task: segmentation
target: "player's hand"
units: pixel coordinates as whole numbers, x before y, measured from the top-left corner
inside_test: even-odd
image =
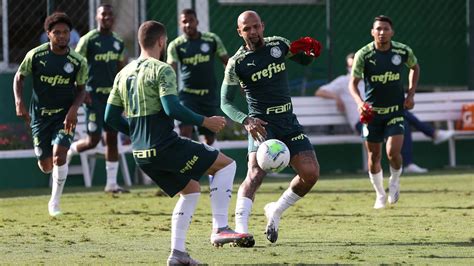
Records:
[[[374,113],[372,107],[369,103],[366,102],[361,105],[360,105],[358,109],[360,114],[360,122],[366,124],[371,123],[374,117]]]
[[[319,56],[321,52],[322,46],[320,42],[310,37],[304,37],[292,42],[290,45],[290,51],[292,54],[296,54],[300,52],[304,52],[307,56],[315,57],[315,58]]]
[[[224,128],[226,124],[226,120],[224,117],[220,116],[213,116],[211,117],[205,117],[203,122],[202,126],[216,133],[220,131]]]
[[[407,96],[405,99],[404,104],[404,108],[408,110],[413,109],[415,104],[414,100],[414,96]]]
[[[264,126],[268,123],[258,118],[249,117],[244,120],[244,124],[245,128],[249,133],[255,141],[262,142],[264,142],[266,138],[267,134],[266,130]]]
[[[92,100],[91,96],[89,92],[85,92],[85,94],[84,103],[88,105],[92,104]]]
[[[68,135],[74,133],[77,122],[77,109],[75,108],[70,108],[67,114],[63,123],[64,123],[64,129]]]
[[[31,119],[30,115],[28,111],[23,103],[24,102],[20,102],[16,104],[16,115],[24,120],[29,127],[31,120]]]

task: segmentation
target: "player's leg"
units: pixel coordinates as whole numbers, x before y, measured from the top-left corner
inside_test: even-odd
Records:
[[[95,148],[102,139],[102,135],[103,113],[100,112],[100,104],[94,95],[91,95],[92,104],[88,105],[84,105],[85,118],[87,137],[80,139],[71,144],[67,156],[67,162],[69,163],[72,158],[72,156],[84,151]],[[84,133],[83,131],[79,133]]]
[[[387,138],[386,149],[387,156],[390,164],[390,171],[391,175],[389,179],[389,190],[388,201],[391,205],[397,202],[399,198],[400,188],[400,177],[402,173],[402,160],[401,151],[403,143],[403,135],[394,135]]]
[[[267,218],[267,224],[265,232],[269,241],[273,243],[277,241],[278,237],[278,229],[280,220],[285,210],[292,206],[309,192],[316,183],[319,177],[320,169],[315,153],[311,144],[307,137],[300,133],[293,138],[291,137],[287,140],[285,142],[293,155],[290,161],[290,164],[297,174],[290,183],[289,187],[279,198],[276,202],[271,202],[265,206],[265,214]],[[303,138],[299,138],[299,136],[304,136]]]
[[[192,125],[188,125],[182,124],[180,125],[179,126],[179,132],[180,136],[185,137],[189,139],[193,139],[193,133],[194,127]]]
[[[210,181],[210,194],[213,222],[213,232],[211,235],[211,243],[216,246],[220,246],[227,243],[234,243],[239,246],[248,247],[254,245],[254,241],[253,236],[247,233],[237,232],[231,229],[228,222],[228,212],[230,201],[232,194],[233,182],[236,170],[236,162],[222,153],[219,153],[217,158],[208,170],[207,173],[211,176]]]
[[[105,152],[106,166],[106,185],[104,191],[111,193],[129,193],[129,191],[125,189],[118,185],[117,178],[118,171],[119,167],[119,163],[118,158],[119,158],[118,149],[118,135],[116,131],[109,128],[105,128],[105,140],[106,148]]]
[[[386,194],[384,189],[383,178],[383,173],[381,165],[382,146],[382,142],[372,142],[366,141],[365,144],[368,156],[368,161],[369,177],[373,187],[376,193],[376,199],[374,204],[374,208],[377,209],[384,208],[386,203]]]

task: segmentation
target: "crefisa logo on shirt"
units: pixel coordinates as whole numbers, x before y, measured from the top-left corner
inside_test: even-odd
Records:
[[[66,73],[71,73],[75,70],[74,69],[73,65],[69,62],[67,62],[64,66],[63,68]]]
[[[120,45],[118,41],[114,41],[113,47],[118,51],[119,49],[120,51]]]
[[[277,47],[273,47],[270,49],[270,53],[272,57],[277,58],[281,57],[282,53],[279,47],[275,46]]]
[[[208,52],[210,49],[210,47],[208,43],[202,43],[200,47],[201,51],[204,52]]]
[[[398,66],[399,64],[400,66],[401,60],[401,56],[397,54],[396,54],[392,56],[391,60],[393,64]]]

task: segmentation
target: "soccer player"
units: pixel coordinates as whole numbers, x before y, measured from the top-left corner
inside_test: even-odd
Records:
[[[176,75],[171,66],[159,60],[166,51],[167,36],[165,27],[160,22],[148,21],[139,26],[138,39],[141,50],[140,57],[127,65],[116,76],[106,109],[105,119],[112,127],[131,136],[134,159],[138,166],[164,191],[170,196],[180,195],[172,215],[171,252],[167,264],[197,264],[186,251],[185,245],[186,234],[200,194],[199,178],[205,173],[211,175],[210,188],[213,228],[211,243],[218,246],[232,242],[239,244],[254,239],[250,234],[239,234],[228,227],[228,206],[231,198],[233,181],[237,164],[231,159],[210,146],[184,138],[180,138],[174,130],[174,119],[205,127],[214,132],[221,130],[226,124],[225,118],[220,116],[205,117],[196,113],[181,105],[177,96]],[[121,115],[125,110],[126,121]]]
[[[354,53],[349,53],[346,58],[346,65],[348,72],[346,75],[342,75],[338,77],[331,82],[320,87],[315,93],[316,96],[335,100],[338,110],[344,113],[352,129],[360,134],[362,129],[362,124],[359,120],[359,114],[357,111],[357,106],[348,89],[350,78],[354,57]],[[412,126],[424,133],[428,137],[432,138],[434,143],[438,144],[449,139],[453,135],[454,131],[436,130],[428,124],[420,121],[416,116],[407,110],[406,109],[404,114],[405,122],[404,142],[401,151],[403,159],[403,173],[425,173],[429,171],[425,168],[421,168],[413,162],[413,144],[411,136],[411,126]],[[358,85],[360,95],[365,95],[364,90],[364,83],[360,82]]]
[[[268,203],[265,207],[265,214],[268,220],[265,232],[269,241],[273,243],[277,241],[279,221],[284,211],[294,204],[310,191],[317,181],[319,176],[319,165],[312,146],[293,112],[286,71],[286,59],[290,59],[302,64],[308,64],[312,62],[314,57],[319,56],[320,44],[312,38],[306,37],[292,43],[280,36],[263,38],[264,25],[257,13],[253,11],[245,11],[238,16],[237,23],[237,32],[243,39],[245,43],[228,62],[222,87],[221,104],[222,110],[233,120],[244,125],[249,134],[248,143],[248,170],[246,178],[239,188],[235,212],[236,232],[248,233],[248,222],[256,192],[260,186],[266,174],[257,164],[256,153],[259,143],[267,139],[279,139],[287,145],[291,154],[290,164],[297,174],[290,183],[289,187],[276,202]],[[234,102],[236,95],[240,95],[241,87],[244,91],[249,109],[248,115],[239,109]]]
[[[184,105],[196,113],[207,116],[213,116],[217,114],[217,110],[219,106],[219,96],[217,88],[217,82],[214,73],[214,61],[216,54],[225,66],[228,60],[227,52],[221,40],[216,34],[209,32],[199,32],[197,28],[198,22],[195,11],[191,9],[185,9],[181,11],[180,20],[180,25],[181,29],[184,34],[173,40],[169,45],[168,49],[167,62],[176,70],[179,62],[181,73],[180,77],[184,86],[179,93],[179,97],[183,105]],[[198,133],[204,135],[205,141],[208,145],[213,145],[215,140],[215,133],[203,127],[198,127]],[[194,126],[188,123],[181,123],[179,126],[181,135],[192,139]]]
[[[112,88],[114,78],[118,71],[125,65],[124,46],[123,40],[113,31],[114,19],[113,7],[108,4],[102,4],[97,9],[96,20],[98,24],[97,29],[93,29],[81,38],[75,51],[87,58],[88,65],[89,77],[86,88],[86,102],[84,106],[86,117],[87,130],[88,136],[73,143],[68,153],[68,161],[73,155],[96,147],[102,138],[102,130],[105,130],[105,140],[106,148],[105,152],[106,166],[106,185],[104,191],[108,193],[125,193],[129,191],[121,187],[117,184],[117,174],[119,166],[118,158],[117,137],[117,131],[110,127],[104,123],[104,116],[105,108],[109,94]]]
[[[66,162],[66,154],[73,139],[77,120],[77,110],[84,100],[85,94],[84,84],[87,78],[87,66],[86,59],[68,47],[70,32],[72,25],[70,18],[64,13],[54,13],[46,18],[44,26],[50,42],[39,46],[28,52],[15,75],[13,86],[16,110],[16,115],[22,118],[31,125],[35,153],[38,159],[38,166],[43,173],[52,173],[52,192],[48,207],[49,214],[54,217],[60,215],[60,199],[68,173],[68,166]],[[24,77],[31,75],[33,80],[33,93],[29,114],[23,100]]]
[[[392,20],[388,17],[383,15],[375,17],[371,31],[374,41],[361,48],[355,55],[349,86],[350,91],[358,107],[358,111],[365,122],[362,128],[362,134],[368,154],[368,161],[369,177],[376,192],[375,210],[386,207],[387,196],[383,184],[383,174],[381,165],[382,145],[386,139],[386,152],[390,166],[390,173],[388,202],[393,205],[398,201],[400,190],[400,176],[402,172],[402,161],[401,150],[404,139],[404,111],[414,108],[414,97],[419,77],[420,69],[413,51],[406,45],[391,40],[394,34],[392,26]],[[405,64],[409,68],[408,89],[406,99],[404,93],[401,75],[402,69]],[[365,99],[362,99],[357,86],[362,78],[365,83]],[[373,110],[373,118],[370,122],[372,114]]]

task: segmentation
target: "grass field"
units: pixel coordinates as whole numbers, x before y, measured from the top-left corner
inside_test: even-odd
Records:
[[[311,193],[284,214],[280,227],[280,235],[277,244],[270,244],[263,233],[266,222],[262,207],[268,202],[276,200],[287,186],[288,180],[282,179],[266,180],[257,197],[251,218],[250,229],[255,235],[256,247],[243,249],[226,246],[218,249],[211,246],[209,242],[211,224],[209,200],[207,190],[202,195],[188,235],[188,250],[196,259],[209,264],[310,264],[314,263],[335,264],[373,264],[386,263],[431,264],[474,264],[474,175],[453,171],[403,177],[400,202],[383,210],[372,210],[374,194],[366,176],[323,176]],[[49,217],[47,213],[48,189],[8,191],[0,191],[0,250],[1,264],[165,264],[169,253],[170,231],[170,214],[177,199],[156,195],[157,187],[134,187],[132,193],[116,196],[105,195],[99,186],[91,190],[67,187],[61,204],[65,215],[55,219]],[[235,196],[234,192],[231,213],[234,208]]]

